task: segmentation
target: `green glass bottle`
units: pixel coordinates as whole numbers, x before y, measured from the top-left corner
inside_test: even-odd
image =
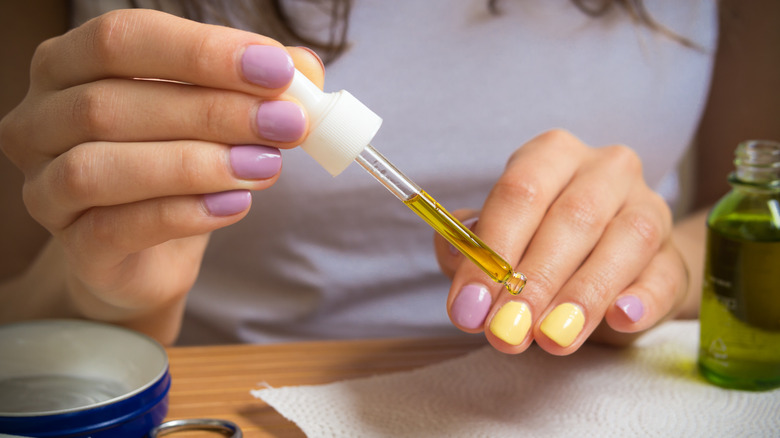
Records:
[[[699,368],[703,376],[712,383],[723,387],[750,390],[762,390],[780,387],[780,142],[759,140],[740,143],[736,149],[735,171],[728,175],[732,190],[716,204],[707,219],[708,235],[700,319],[701,324],[699,354]]]

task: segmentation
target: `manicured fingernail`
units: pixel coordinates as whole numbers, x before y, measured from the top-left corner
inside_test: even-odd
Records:
[[[581,307],[571,303],[563,303],[554,308],[547,316],[542,323],[540,329],[546,336],[562,347],[567,347],[572,344],[582,330],[585,322],[584,313]]]
[[[323,71],[325,68],[325,66],[321,58],[315,51],[308,47],[304,46],[299,46],[297,47],[306,51],[314,58],[318,61]]]
[[[248,81],[266,88],[273,89],[279,88],[284,86],[292,80],[294,73],[294,64],[287,51],[279,47],[263,45],[253,45],[247,47],[244,52],[241,59],[243,75]]]
[[[258,145],[241,145],[230,148],[230,160],[231,166],[236,176],[240,178],[253,180],[270,178],[277,174],[281,168],[282,160],[280,150],[273,147]]]
[[[474,227],[478,221],[479,217],[472,217],[461,222],[462,224],[470,230],[473,231]],[[450,253],[453,255],[456,255],[460,253],[451,243],[448,248]]]
[[[491,306],[492,298],[487,288],[481,285],[471,284],[462,288],[452,304],[451,311],[453,322],[462,327],[470,329],[475,329],[481,327]]]
[[[640,320],[644,314],[644,307],[642,301],[637,297],[632,295],[628,295],[620,298],[614,303],[632,322],[636,322]]]
[[[228,191],[203,195],[203,201],[206,208],[211,215],[216,216],[230,216],[242,212],[250,206],[251,202],[251,193],[246,190]]]
[[[305,115],[301,107],[292,102],[280,100],[263,102],[257,110],[256,121],[258,131],[261,136],[267,140],[283,142],[291,142],[300,138],[304,133],[306,126],[306,122]]]
[[[492,319],[490,325],[490,330],[494,335],[508,344],[513,345],[518,345],[523,342],[531,326],[532,315],[529,308],[524,302],[510,301],[502,306]]]

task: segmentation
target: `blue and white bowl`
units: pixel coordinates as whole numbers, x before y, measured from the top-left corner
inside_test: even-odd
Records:
[[[0,433],[36,437],[142,438],[167,415],[170,380],[167,355],[163,347],[151,338],[136,332],[107,324],[76,320],[40,320],[0,326]]]

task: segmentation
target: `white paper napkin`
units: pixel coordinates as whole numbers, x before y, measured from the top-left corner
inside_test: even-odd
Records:
[[[633,436],[656,437],[780,437],[780,390],[757,392],[725,390],[706,383],[699,375],[696,366],[698,324],[694,321],[672,321],[643,336],[634,347],[623,349],[586,345],[573,355],[566,357],[552,356],[535,347],[519,355],[505,355],[487,347],[461,357],[415,370],[322,385],[259,389],[251,392],[296,424],[310,437],[619,437]]]

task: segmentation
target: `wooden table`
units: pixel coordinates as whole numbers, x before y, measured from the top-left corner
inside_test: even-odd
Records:
[[[413,369],[462,355],[486,344],[483,336],[460,336],[452,338],[420,339],[397,339],[307,342],[271,345],[245,345],[190,347],[174,347],[168,349],[172,382],[168,420],[190,418],[218,418],[232,421],[241,427],[245,437],[300,437],[304,434],[295,426],[262,401],[254,398],[249,391],[267,384],[275,387],[295,385],[320,384],[360,377]],[[214,432],[179,432],[171,437],[214,437]]]

